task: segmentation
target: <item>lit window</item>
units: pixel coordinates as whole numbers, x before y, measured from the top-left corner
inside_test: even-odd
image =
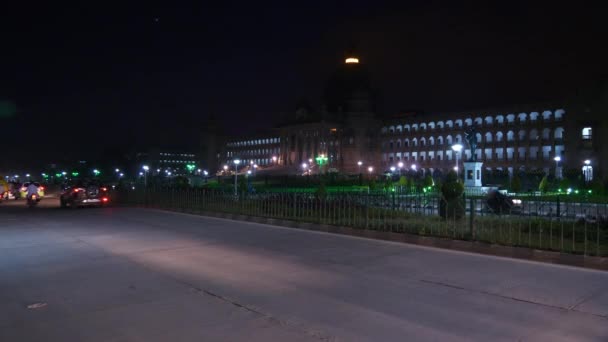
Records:
[[[582,139],[587,140],[591,140],[592,138],[592,128],[590,127],[584,127],[582,130]]]
[[[345,61],[346,64],[357,64],[359,63],[359,59],[355,57],[348,57],[350,58],[346,58]]]

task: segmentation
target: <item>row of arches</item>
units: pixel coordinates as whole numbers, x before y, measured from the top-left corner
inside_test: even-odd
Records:
[[[233,147],[252,146],[268,144],[273,144],[280,143],[280,138],[270,138],[268,139],[263,139],[251,140],[234,142],[230,142],[226,145],[229,147]]]
[[[562,120],[565,112],[562,108],[554,112],[546,110],[541,113],[537,112],[513,114],[490,116],[440,121],[436,121],[408,124],[401,124],[382,127],[382,133],[398,133],[424,131],[447,128],[448,129],[469,127],[474,124],[479,127],[484,126],[491,126],[495,124],[534,122],[541,120],[547,121],[552,120]]]
[[[558,127],[554,129],[546,128],[540,131],[536,129],[532,129],[528,131],[523,129],[516,132],[512,130],[507,131],[505,135],[501,130],[494,133],[490,132],[483,133],[477,133],[477,139],[478,143],[490,143],[507,141],[510,142],[516,141],[537,140],[543,140],[547,141],[552,139],[559,140],[564,138],[564,131],[563,127]],[[454,136],[448,134],[445,138],[442,136],[433,137],[435,136],[408,139],[410,138],[392,140],[388,141],[388,145],[389,149],[405,147],[429,146],[438,145],[442,145],[463,144],[463,137],[460,133]]]

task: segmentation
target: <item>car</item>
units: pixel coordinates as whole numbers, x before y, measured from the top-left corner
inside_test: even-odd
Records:
[[[31,183],[27,182],[22,184],[19,188],[19,193],[18,198],[26,199],[27,195],[27,189]],[[39,198],[43,198],[45,195],[45,187],[36,182],[33,182],[34,185],[38,187],[38,194]]]
[[[75,185],[67,186],[62,192],[60,196],[60,206],[63,208],[70,207],[95,206],[100,207],[109,204],[110,200],[108,189],[107,187],[94,183],[83,184],[81,183]]]

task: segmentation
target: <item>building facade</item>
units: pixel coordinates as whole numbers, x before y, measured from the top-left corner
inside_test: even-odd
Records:
[[[414,166],[423,173],[443,173],[454,168],[462,168],[462,162],[472,158],[471,151],[465,139],[465,132],[474,128],[477,141],[476,160],[482,162],[486,170],[504,170],[512,174],[515,170],[526,169],[542,169],[546,172],[556,168],[561,168],[565,159],[565,133],[564,124],[566,113],[564,108],[538,107],[491,111],[442,114],[426,114],[410,113],[385,121],[380,133],[382,138],[382,163],[385,168],[401,163],[408,167]],[[458,144],[463,146],[462,152],[456,152],[452,147]]]
[[[597,176],[605,177],[603,171],[608,169],[608,134],[601,134],[607,130],[608,120],[602,120],[608,112],[608,87],[603,84],[554,103],[449,113],[429,113],[413,112],[390,116],[380,116],[375,112],[374,95],[367,72],[356,57],[349,54],[334,76],[328,81],[322,108],[316,111],[305,105],[299,106],[293,115],[269,134],[229,140],[218,153],[219,164],[229,164],[233,159],[253,160],[257,165],[271,167],[276,172],[299,174],[305,166],[312,172],[327,172],[358,173],[372,168],[374,173],[383,173],[392,167],[413,168],[423,173],[442,174],[454,168],[462,169],[462,162],[471,159],[471,148],[465,140],[465,133],[474,128],[477,141],[476,156],[486,170],[499,170],[511,173],[526,170],[540,170],[561,176],[564,170],[580,170],[588,182]],[[453,145],[463,145],[461,152],[455,152]]]

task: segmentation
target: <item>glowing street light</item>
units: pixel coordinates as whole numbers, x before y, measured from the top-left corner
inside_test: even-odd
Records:
[[[453,146],[452,144],[452,149],[455,153],[455,157],[456,163],[455,170],[458,177],[458,167],[459,165],[458,160],[459,154],[462,150],[463,149],[463,145],[459,144],[454,144]]]
[[[561,161],[561,157],[560,156],[556,156],[553,158],[556,164],[556,167],[555,172],[556,178],[561,178],[561,175],[559,171],[560,171],[559,166],[559,162]]]
[[[412,164],[411,167],[412,170],[416,171],[417,167],[415,164]]]
[[[241,162],[241,160],[239,159],[235,159],[233,162],[235,166],[235,170],[234,185],[234,192],[235,196],[238,196],[237,187],[238,168],[238,166]]]
[[[373,172],[374,168],[371,166],[368,167],[368,172],[371,174]]]
[[[394,173],[396,169],[394,166],[391,166],[390,169],[391,173]]]
[[[146,189],[147,187],[147,174],[149,170],[149,166],[147,165],[143,165],[142,168],[144,171],[144,182]],[[141,175],[141,172],[140,173]]]
[[[272,156],[272,160],[274,164],[275,163],[277,162],[277,156]]]
[[[363,162],[362,161],[358,161],[357,163],[358,167],[358,173],[361,174],[361,167],[363,164]]]
[[[228,165],[224,165],[223,168],[224,171],[226,172],[228,169]]]
[[[591,164],[591,160],[587,159],[585,161],[584,159],[584,164],[583,171],[585,182],[587,182],[587,183],[591,181],[593,177],[593,173],[592,168],[590,165]]]
[[[120,171],[117,167],[115,170],[116,173],[119,173]]]
[[[400,161],[398,164],[399,172],[399,176],[401,176],[402,168],[404,167],[404,163]]]

